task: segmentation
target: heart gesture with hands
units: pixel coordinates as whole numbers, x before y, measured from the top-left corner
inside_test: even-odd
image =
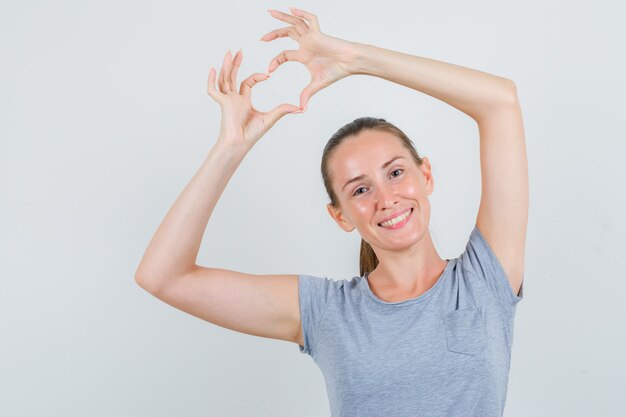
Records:
[[[216,71],[211,67],[208,80],[208,94],[222,107],[222,115],[219,142],[249,150],[279,119],[287,114],[304,112],[311,97],[319,91],[340,79],[352,74],[351,68],[356,55],[353,43],[326,35],[322,33],[316,16],[308,12],[292,8],[294,16],[274,10],[269,11],[273,17],[291,24],[291,26],[274,30],[264,35],[260,40],[269,41],[282,37],[290,37],[301,45],[299,49],[283,51],[270,62],[268,73],[254,73],[243,81],[237,92],[237,72],[243,58],[242,52],[238,51],[233,58],[228,50],[217,80],[218,87],[216,90]],[[304,64],[311,74],[311,81],[300,94],[300,107],[288,104],[281,104],[269,112],[260,112],[252,107],[250,97],[252,87],[261,81],[266,81],[279,66],[288,61],[295,61]]]

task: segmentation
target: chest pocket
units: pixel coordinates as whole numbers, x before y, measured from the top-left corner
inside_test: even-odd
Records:
[[[482,313],[481,309],[473,307],[468,308],[464,308],[445,313],[443,317],[448,350],[454,352],[470,355],[476,355],[480,353],[484,350],[486,341],[485,331]]]

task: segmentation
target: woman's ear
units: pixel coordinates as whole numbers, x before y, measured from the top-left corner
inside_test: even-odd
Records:
[[[344,231],[349,232],[353,231],[355,228],[349,220],[344,216],[342,211],[338,208],[334,207],[332,204],[328,203],[326,207],[329,214],[336,222]]]
[[[432,194],[434,187],[434,180],[433,176],[430,162],[427,157],[423,156],[423,162],[420,167],[420,169],[423,175],[425,180],[425,184],[428,195]]]

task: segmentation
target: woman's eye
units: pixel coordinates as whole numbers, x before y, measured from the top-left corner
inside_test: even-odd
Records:
[[[364,187],[358,187],[360,188],[356,189],[354,193],[352,194],[354,195],[358,195],[363,193],[358,193],[359,190],[364,189]]]
[[[392,174],[395,172],[400,171],[401,172],[404,170],[402,169],[397,169],[393,171],[392,170]]]

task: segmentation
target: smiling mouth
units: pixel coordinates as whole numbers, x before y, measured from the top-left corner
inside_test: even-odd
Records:
[[[394,223],[389,223],[392,221],[391,220],[386,222],[378,223],[378,226],[385,228],[394,228],[395,225],[401,224],[407,221],[408,217],[412,214],[413,210],[413,208],[410,209],[410,210],[399,216],[398,216],[394,219],[392,219]],[[385,225],[382,224],[384,223]]]

